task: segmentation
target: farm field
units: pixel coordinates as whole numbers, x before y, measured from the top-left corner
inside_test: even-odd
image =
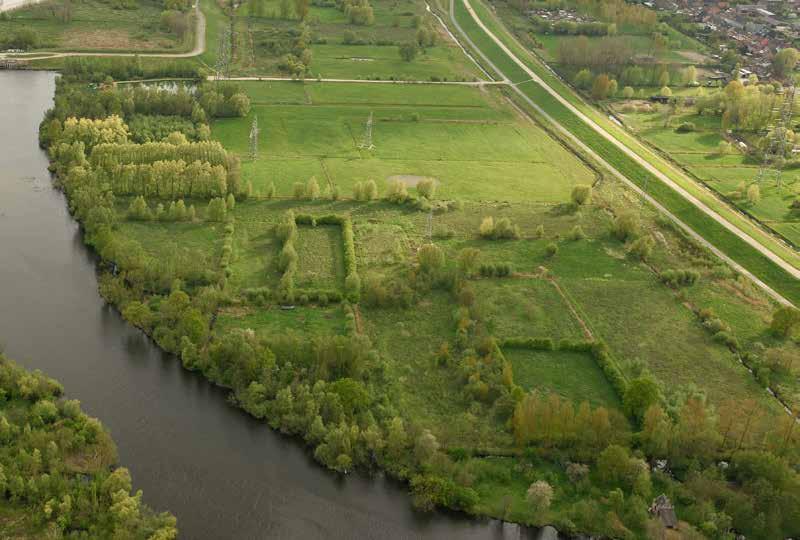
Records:
[[[243,167],[256,192],[263,192],[274,182],[277,196],[290,196],[294,182],[304,182],[314,175],[322,185],[336,186],[342,194],[349,194],[357,182],[374,180],[382,192],[393,177],[412,179],[419,177],[436,178],[438,194],[444,198],[515,200],[530,200],[555,203],[566,200],[573,185],[593,182],[593,172],[537,126],[515,112],[496,90],[461,87],[370,85],[358,86],[329,83],[253,82],[244,86],[254,102],[249,116],[244,119],[221,120],[213,125],[213,134],[229,148],[243,157]],[[248,160],[248,136],[252,119],[257,116],[260,130],[258,159]],[[359,148],[365,136],[365,125],[371,113],[373,117],[373,151]],[[563,181],[552,182],[557,174]],[[491,185],[485,179],[495,177]]]
[[[163,3],[152,0],[135,0],[130,2],[114,4],[97,0],[87,0],[71,3],[68,18],[63,13],[62,3],[53,0],[12,11],[0,20],[0,45],[12,39],[11,48],[24,48],[60,51],[106,51],[181,52],[191,49],[194,39],[194,17],[188,14],[186,25],[180,36],[162,26],[161,18]],[[23,34],[33,34],[33,41],[25,38],[28,47],[22,47],[18,37]]]

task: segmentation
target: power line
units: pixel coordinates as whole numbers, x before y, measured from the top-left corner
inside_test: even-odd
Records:
[[[773,109],[773,114],[778,117],[774,126],[767,134],[768,139],[762,162],[757,175],[756,182],[760,183],[767,174],[768,169],[774,169],[775,178],[778,186],[781,186],[781,179],[787,153],[787,149],[793,152],[793,145],[789,148],[788,132],[791,128],[792,117],[794,109],[796,94],[796,86],[791,86],[786,90],[783,103]]]

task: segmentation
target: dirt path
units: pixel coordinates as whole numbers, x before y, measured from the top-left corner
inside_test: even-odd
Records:
[[[461,1],[474,21],[501,50],[531,78],[562,104],[598,133],[698,208],[731,232],[757,250],[763,255],[795,278],[800,280],[800,270],[791,265],[714,211],[639,156],[579,110],[551,87],[526,65],[485,25],[472,8],[469,0],[450,0],[450,18],[455,27],[469,44],[493,70],[500,74],[521,98],[583,150],[604,165],[610,172],[675,223],[693,238],[740,273],[744,275],[777,301],[785,305],[793,305],[789,301],[696,232],[626,177],[554,119],[515,85],[508,78],[475,44],[457,22],[455,15],[454,2]]]
[[[564,292],[556,280],[551,277],[546,278],[553,286],[559,294],[564,302],[568,307],[574,318],[580,325],[586,339],[590,341],[594,341],[594,336],[587,324],[580,316],[571,301]]]
[[[205,16],[201,10],[198,2],[195,6],[195,16],[196,20],[195,37],[195,46],[191,51],[184,53],[125,53],[121,52],[117,53],[113,52],[101,53],[65,52],[53,52],[41,51],[34,53],[27,53],[15,54],[13,58],[23,59],[29,61],[41,60],[50,58],[71,57],[142,57],[165,58],[189,58],[198,56],[204,53],[206,49],[206,20]],[[3,6],[0,4],[0,11],[3,11]],[[18,4],[19,5],[27,5],[27,2]],[[0,58],[5,56],[2,52]]]
[[[508,83],[504,81],[440,81],[418,80],[403,81],[399,80],[379,80],[357,79],[327,78],[307,78],[306,82],[356,83],[369,84],[419,85],[417,84],[432,85],[471,86],[479,86],[507,85]],[[291,77],[257,76],[251,76],[249,77],[222,77],[218,80],[235,81],[253,81],[274,82],[289,81],[302,82],[299,80]],[[208,80],[213,81],[218,79],[213,75],[209,75]]]

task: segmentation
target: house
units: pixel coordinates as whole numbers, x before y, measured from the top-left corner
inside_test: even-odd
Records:
[[[678,525],[678,520],[672,504],[669,498],[665,494],[661,494],[654,500],[649,509],[649,512],[653,515],[659,518],[664,526],[669,529],[675,529]]]

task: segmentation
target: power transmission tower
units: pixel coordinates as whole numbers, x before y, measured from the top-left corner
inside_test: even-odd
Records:
[[[790,143],[787,137],[788,129],[790,131],[796,95],[796,88],[794,85],[786,89],[783,103],[773,109],[773,113],[777,118],[776,122],[768,128],[768,140],[763,159],[755,182],[760,183],[766,175],[768,169],[774,169],[775,178],[778,186],[780,186],[783,168],[787,153],[787,149],[791,152],[793,148],[787,148]]]
[[[369,117],[365,125],[365,133],[364,138],[362,142],[359,146],[359,148],[364,149],[371,150],[375,148],[372,137],[373,121],[373,114],[371,111]]]
[[[256,159],[258,154],[259,134],[260,131],[258,127],[258,117],[254,116],[249,137],[250,147],[250,157],[253,161]]]
[[[231,58],[231,40],[232,38],[230,29],[226,28],[220,33],[218,46],[217,61],[215,67],[215,77],[217,81],[223,78],[227,78],[229,74]]]

